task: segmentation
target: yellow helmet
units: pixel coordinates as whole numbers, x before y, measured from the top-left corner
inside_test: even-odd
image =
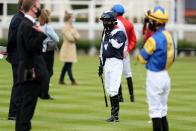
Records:
[[[145,16],[148,17],[148,18],[153,20],[159,23],[163,24],[168,22],[168,17],[169,19],[168,13],[164,8],[160,6],[156,6],[155,8],[151,9],[145,13]]]

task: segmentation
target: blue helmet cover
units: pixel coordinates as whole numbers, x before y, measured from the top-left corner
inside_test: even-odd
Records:
[[[114,12],[119,14],[122,15],[126,12],[125,11],[124,7],[120,4],[115,4],[112,8],[111,10]]]

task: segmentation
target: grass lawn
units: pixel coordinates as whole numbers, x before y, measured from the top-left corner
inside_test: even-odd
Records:
[[[63,63],[59,62],[58,58],[56,58],[54,69],[54,74],[51,82],[50,93],[56,100],[38,100],[36,110],[32,122],[32,131],[152,131],[152,127],[148,115],[145,91],[145,70],[144,65],[135,64],[135,60],[132,61],[132,65],[134,88],[136,102],[132,104],[129,100],[128,90],[125,79],[122,79],[123,87],[123,93],[125,102],[120,105],[120,123],[108,123],[104,120],[110,116],[110,108],[105,107],[101,82],[97,74],[98,61],[98,57],[79,56],[79,61],[73,66],[73,70],[75,77],[79,84],[78,86],[71,86],[67,76],[65,82],[68,83],[64,86],[58,85],[58,80]],[[169,110],[168,115],[170,130],[173,131],[196,131],[196,61],[196,57],[190,57],[186,58],[178,58],[173,66],[169,71],[171,76],[172,84],[169,100]],[[0,60],[0,131],[14,131],[15,122],[7,120],[7,116],[9,107],[9,102],[12,82],[11,67],[5,60]]]

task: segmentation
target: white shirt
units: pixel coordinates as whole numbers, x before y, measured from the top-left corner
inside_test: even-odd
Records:
[[[25,14],[25,17],[29,19],[31,21],[33,22],[31,23],[36,23],[35,19],[31,16],[27,14]]]

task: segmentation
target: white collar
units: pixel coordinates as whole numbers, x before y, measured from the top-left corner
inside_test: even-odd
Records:
[[[27,14],[25,14],[25,17],[29,19],[31,21],[33,22],[31,23],[36,23],[35,19],[31,16]]]

